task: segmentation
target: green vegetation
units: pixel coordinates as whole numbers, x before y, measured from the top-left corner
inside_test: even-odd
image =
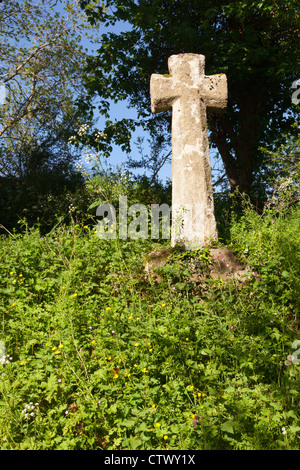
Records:
[[[193,253],[174,249],[163,265],[146,275],[144,266],[150,251],[168,249],[168,242],[157,240],[100,240],[95,232],[95,225],[79,221],[59,226],[42,236],[37,228],[24,227],[23,232],[1,235],[0,337],[6,348],[0,367],[0,440],[2,449],[169,449],[173,450],[228,449],[298,449],[300,436],[299,415],[299,366],[294,342],[299,340],[300,268],[299,250],[300,212],[299,203],[290,204],[286,192],[268,203],[260,215],[245,201],[242,217],[232,216],[223,241],[235,254],[242,266],[250,268],[242,276],[219,280],[211,277],[212,258],[207,248]],[[142,189],[126,181],[129,204]],[[111,176],[110,189],[121,191],[119,183]]]
[[[178,0],[175,5],[160,0],[91,2],[83,0],[61,2],[17,1],[0,1],[2,67],[0,76],[7,93],[0,112],[0,450],[205,450],[295,450],[300,448],[299,402],[300,206],[299,128],[296,121],[299,104],[292,102],[292,84],[298,77],[299,8],[295,0],[279,1],[199,2]],[[168,56],[184,52],[200,53],[206,55],[206,74],[227,73],[230,98],[225,116],[208,116],[211,143],[224,163],[216,182],[220,191],[215,193],[215,209],[220,239],[218,246],[192,251],[170,248],[168,239],[99,239],[95,209],[104,202],[118,207],[119,196],[126,196],[128,204],[170,204],[170,184],[160,184],[159,171],[169,158],[170,114],[155,117],[150,114],[149,82],[151,73],[166,73]],[[140,162],[130,154],[122,170],[106,167],[101,160],[110,156],[114,143],[129,154],[131,133],[140,125],[150,134],[150,152],[144,155],[143,138],[139,137]],[[138,119],[112,119],[109,105],[125,100],[138,111]],[[94,126],[97,96],[100,114],[106,120],[102,131]],[[90,57],[81,45],[82,36],[98,46]],[[100,26],[112,27],[122,22],[127,30],[103,32]],[[131,176],[127,168],[147,170],[148,176]],[[235,256],[233,262],[221,258],[227,249]],[[223,261],[224,273],[218,270]]]

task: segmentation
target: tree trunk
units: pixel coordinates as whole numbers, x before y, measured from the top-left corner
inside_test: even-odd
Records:
[[[249,93],[243,96],[239,112],[239,121],[240,125],[238,131],[236,132],[229,117],[229,113],[208,115],[208,120],[212,141],[217,147],[221,156],[232,192],[237,188],[242,192],[249,194],[255,171],[260,129],[258,117],[262,101],[262,97],[257,93]]]

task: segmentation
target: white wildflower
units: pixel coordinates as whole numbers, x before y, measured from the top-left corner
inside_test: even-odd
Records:
[[[72,136],[68,139],[68,143],[73,144],[71,143],[76,143],[77,141],[77,137],[76,136]]]
[[[78,131],[78,135],[81,136],[87,135],[86,134],[89,127],[89,125],[88,124],[84,124],[82,125],[81,125]]]
[[[12,357],[8,355],[3,355],[5,356],[1,356],[0,359],[0,363],[4,364],[8,364],[12,361]]]
[[[280,183],[278,188],[278,192],[285,192],[293,183],[294,177],[294,173],[296,172],[291,172],[290,176],[285,178],[282,178],[279,183]]]
[[[33,402],[28,403],[30,404],[26,404],[24,408],[21,412],[24,416],[25,419],[29,419],[30,415],[31,417],[35,416],[36,412],[34,412],[35,408],[40,404],[37,403],[33,404]]]
[[[106,140],[107,139],[107,135],[103,132],[101,131],[97,131],[95,134],[95,141],[98,142],[102,140]]]

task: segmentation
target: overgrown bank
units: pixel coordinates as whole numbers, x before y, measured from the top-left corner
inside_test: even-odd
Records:
[[[300,221],[299,207],[282,206],[278,201],[266,209],[263,215],[258,215],[251,207],[245,208],[244,216],[231,223],[228,246],[248,270],[243,277],[219,280],[211,276],[211,258],[206,250],[195,252],[173,251],[165,264],[156,269],[154,277],[145,276],[144,262],[148,253],[168,245],[147,240],[99,240],[94,228],[74,223],[43,236],[34,228],[22,234],[1,238],[1,338],[7,348],[1,366],[0,440],[2,449],[258,449],[298,449],[300,433],[299,420],[299,368],[295,341],[299,340],[299,282],[300,276],[299,241]]]

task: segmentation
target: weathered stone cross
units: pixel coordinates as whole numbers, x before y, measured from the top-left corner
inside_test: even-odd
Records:
[[[181,54],[171,56],[168,61],[170,75],[164,75],[152,74],[150,83],[151,101],[151,109],[153,113],[157,113],[169,110],[172,106],[172,237],[171,242],[173,246],[179,242],[183,243],[186,249],[197,249],[218,238],[214,213],[214,206],[206,112],[222,112],[227,106],[227,79],[225,74],[205,76],[205,56],[194,54]]]

